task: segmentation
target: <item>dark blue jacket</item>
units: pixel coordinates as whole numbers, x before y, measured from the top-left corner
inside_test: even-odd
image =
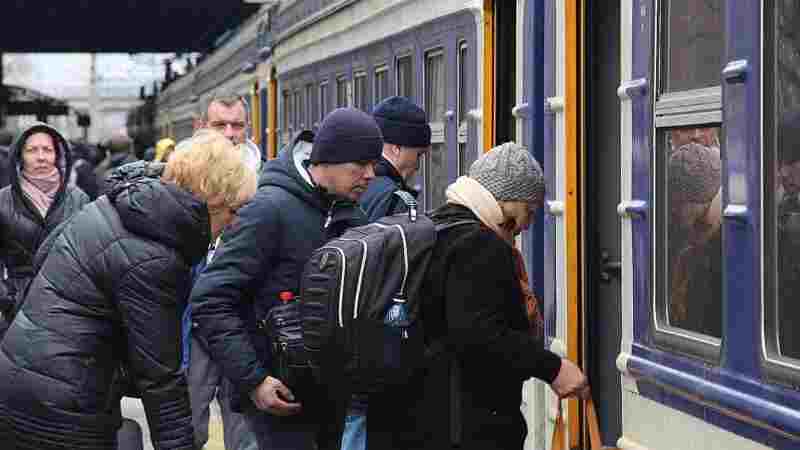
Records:
[[[394,192],[400,190],[408,192],[416,198],[419,193],[408,186],[403,178],[392,164],[382,156],[375,168],[375,173],[376,177],[371,181],[368,188],[362,195],[359,201],[362,208],[366,213],[370,222],[377,220],[383,217],[407,211],[408,209],[404,202],[397,196],[393,195]]]
[[[256,327],[256,323],[264,318],[271,307],[279,303],[278,296],[281,291],[299,292],[300,278],[305,264],[313,251],[328,240],[341,234],[348,227],[366,224],[365,214],[353,202],[335,199],[313,185],[303,161],[310,144],[298,143],[295,147],[282,153],[279,158],[268,162],[262,171],[256,196],[239,211],[238,218],[224,231],[225,241],[217,250],[213,260],[196,282],[191,295],[193,320],[199,326],[195,330],[208,344],[211,357],[220,363],[226,376],[246,395],[256,388],[270,372],[270,354],[266,339]]]

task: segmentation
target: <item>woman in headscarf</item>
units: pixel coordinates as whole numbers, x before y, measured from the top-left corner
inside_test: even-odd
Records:
[[[421,310],[429,346],[442,349],[435,352],[419,383],[399,393],[395,402],[382,402],[376,419],[371,401],[367,438],[368,448],[467,449],[522,449],[526,433],[526,425],[520,410],[523,381],[533,377],[546,381],[558,396],[588,395],[587,379],[575,364],[545,349],[539,331],[540,323],[535,302],[526,282],[519,253],[514,247],[514,237],[529,226],[543,201],[544,181],[541,168],[525,147],[512,143],[506,143],[487,152],[471,166],[468,176],[462,176],[446,189],[447,203],[430,215],[435,224],[461,223],[438,233],[423,291],[427,294]],[[411,400],[415,405],[409,408],[399,404]],[[399,417],[408,410],[409,417]]]
[[[141,162],[120,167],[109,180],[109,190],[53,233],[41,247],[50,249],[40,264],[37,256],[38,273],[30,285],[23,304],[0,345],[0,440],[5,448],[30,450],[115,449],[120,420],[120,367],[124,365],[143,402],[155,449],[194,449],[189,396],[185,377],[181,369],[181,316],[186,307],[190,284],[190,268],[205,256],[213,233],[225,223],[224,215],[208,213],[213,210],[238,208],[242,200],[241,193],[255,191],[255,176],[227,138],[218,134],[207,136],[174,153],[166,165]]]
[[[68,183],[73,158],[68,143],[58,131],[46,124],[38,123],[26,129],[11,148],[11,166],[15,172],[10,185],[0,189],[0,257],[6,273],[0,273],[0,312],[4,320],[0,321],[0,329],[5,329],[10,322],[27,285],[33,275],[33,258],[41,243],[54,228],[80,210],[89,200],[88,196],[77,187]]]

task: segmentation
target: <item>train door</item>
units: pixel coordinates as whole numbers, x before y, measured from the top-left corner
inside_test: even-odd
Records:
[[[620,106],[617,91],[620,81],[620,2],[608,2],[600,5],[596,2],[584,2],[583,61],[581,93],[585,135],[581,138],[584,157],[584,183],[582,191],[582,240],[584,247],[583,310],[584,323],[583,332],[584,366],[590,381],[605,445],[614,446],[621,433],[621,395],[620,374],[615,365],[621,342],[621,245],[620,218],[617,213],[621,185]]]

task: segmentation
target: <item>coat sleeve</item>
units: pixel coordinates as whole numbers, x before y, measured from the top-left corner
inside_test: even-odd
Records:
[[[517,283],[511,253],[500,240],[477,237],[469,240],[452,252],[448,259],[454,262],[446,273],[445,292],[448,333],[456,351],[464,358],[480,358],[484,364],[496,364],[497,370],[510,370],[551,383],[557,375],[562,361],[558,356],[543,348],[542,342],[525,330],[517,330],[509,327],[508,306],[509,299],[504,297],[517,291],[509,288],[509,283]],[[520,299],[514,299],[520,302],[519,315],[525,316]]]
[[[126,333],[128,349],[128,363],[144,405],[152,441],[155,447],[161,449],[192,449],[194,440],[187,382],[181,370],[181,318],[189,283],[189,271],[177,273],[169,268],[182,266],[174,256],[151,258],[132,267],[121,278],[117,288],[117,299]]]
[[[281,230],[276,208],[263,193],[241,210],[234,224],[223,232],[224,244],[217,250],[211,263],[199,277],[192,290],[191,299],[193,320],[197,325],[196,331],[207,345],[211,358],[221,364],[224,374],[245,393],[251,393],[267,376],[267,361],[261,361],[251,340],[246,319],[242,317],[243,311],[252,311],[251,302],[265,278],[265,272],[270,267],[279,244]]]

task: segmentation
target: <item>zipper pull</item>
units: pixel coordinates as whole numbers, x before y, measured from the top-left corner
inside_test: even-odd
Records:
[[[326,229],[329,227],[332,221],[333,213],[336,202],[335,200],[331,205],[328,211],[328,214],[323,228]]]

